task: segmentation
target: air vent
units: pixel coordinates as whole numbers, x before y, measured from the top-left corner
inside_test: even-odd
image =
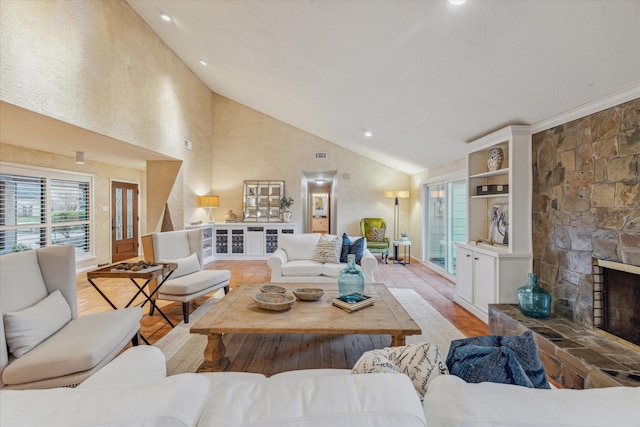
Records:
[[[189,149],[187,150],[192,150],[192,142],[186,139],[184,139],[183,144],[184,148]]]
[[[315,154],[315,158],[318,159],[326,159],[327,157],[327,152],[316,152]]]

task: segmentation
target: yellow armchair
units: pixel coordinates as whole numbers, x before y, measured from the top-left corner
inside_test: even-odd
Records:
[[[390,239],[385,236],[386,232],[387,224],[385,220],[381,218],[363,218],[360,222],[361,233],[366,238],[367,244],[367,249],[373,254],[377,253],[381,254],[381,259],[386,263],[388,262],[390,243]]]

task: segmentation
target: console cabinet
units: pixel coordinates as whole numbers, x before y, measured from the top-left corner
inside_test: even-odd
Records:
[[[531,136],[529,126],[510,126],[470,143],[473,150],[467,154],[467,180],[468,188],[467,210],[468,242],[456,243],[457,251],[456,293],[453,299],[484,321],[488,322],[488,305],[495,303],[517,303],[516,290],[527,282],[527,273],[532,272],[532,245],[531,222],[532,173]],[[503,165],[495,171],[488,170],[487,157],[491,148],[501,148],[504,156]],[[501,232],[508,237],[502,241],[492,242],[492,215],[495,211],[502,213]]]
[[[249,224],[233,223],[227,224],[215,224],[215,256],[219,259],[265,259],[277,249],[279,236],[283,234],[292,233],[297,233],[298,227],[296,223]]]

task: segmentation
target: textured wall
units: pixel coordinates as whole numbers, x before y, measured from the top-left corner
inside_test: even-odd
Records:
[[[640,266],[640,98],[533,135],[533,228],[534,270],[540,277],[542,286],[551,291],[554,298],[554,311],[585,326],[591,326],[593,303],[592,257]]]
[[[212,134],[212,93],[151,30],[126,3],[120,0],[78,1],[3,0],[0,9],[0,98],[9,103],[139,146],[183,160],[183,179],[179,179],[180,189],[168,198],[174,222],[179,227],[203,214],[193,203],[197,194],[206,194],[210,189],[210,169]],[[146,202],[155,207],[148,212],[155,212],[167,202],[151,197]],[[156,230],[162,217],[149,218],[148,231]],[[182,143],[185,137],[193,141],[194,151],[185,150]],[[156,182],[149,182],[151,188]]]

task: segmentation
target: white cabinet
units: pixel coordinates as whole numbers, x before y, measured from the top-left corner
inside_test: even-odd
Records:
[[[275,223],[267,224],[245,223],[236,223],[218,224],[215,225],[215,254],[218,259],[265,259],[277,249],[279,237],[283,234],[297,232],[297,223]]]
[[[202,260],[203,265],[212,262],[214,259],[214,224],[203,224],[196,226],[187,226],[186,229],[200,229],[201,231],[202,247],[200,257]]]
[[[529,126],[509,126],[471,143],[472,151],[467,154],[467,179],[468,189],[467,210],[468,242],[457,244],[457,288],[454,300],[486,322],[488,318],[488,303],[517,303],[516,290],[527,282],[527,273],[532,272],[532,242],[531,221],[532,173],[531,136]],[[499,147],[505,157],[501,167],[496,170],[489,170],[487,163],[488,152]],[[494,229],[498,224],[500,233],[492,233],[492,220]]]

